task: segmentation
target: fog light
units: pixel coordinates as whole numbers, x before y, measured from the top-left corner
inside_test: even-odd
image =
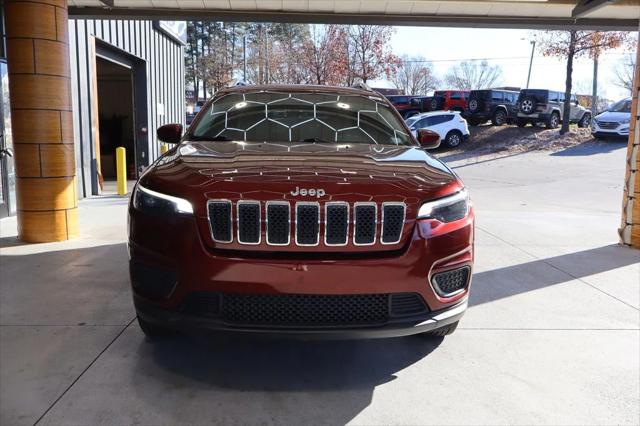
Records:
[[[438,273],[432,276],[431,281],[434,288],[438,295],[442,297],[450,297],[463,291],[464,291],[468,284],[470,272],[470,267],[466,266],[444,272]]]

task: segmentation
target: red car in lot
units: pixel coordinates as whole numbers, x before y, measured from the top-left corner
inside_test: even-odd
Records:
[[[470,91],[460,90],[442,90],[438,91],[435,91],[430,106],[430,111],[445,110],[456,111],[463,112],[468,109],[468,104],[470,93]]]
[[[433,98],[425,96],[395,95],[388,95],[387,98],[405,120],[416,115],[429,111],[430,103]]]
[[[438,135],[422,129],[416,140],[388,100],[372,91],[318,86],[245,86],[221,90],[204,106],[184,136],[180,125],[165,125],[158,130],[159,139],[176,146],[153,163],[137,182],[129,205],[129,266],[135,306],[142,330],[149,336],[159,336],[171,329],[209,329],[221,331],[286,334],[338,338],[395,336],[424,333],[441,336],[452,333],[466,308],[473,263],[474,213],[464,185],[453,171],[422,149],[439,145]]]

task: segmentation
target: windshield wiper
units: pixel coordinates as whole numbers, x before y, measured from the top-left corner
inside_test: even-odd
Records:
[[[331,141],[327,141],[319,138],[313,137],[315,138],[307,138],[300,141],[301,142],[309,142],[326,143],[332,143]]]
[[[213,137],[207,136],[197,136],[193,135],[189,137],[189,140],[194,141],[231,141],[233,140],[225,136],[217,136]]]

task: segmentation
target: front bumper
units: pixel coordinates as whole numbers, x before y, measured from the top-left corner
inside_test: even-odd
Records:
[[[592,126],[592,135],[599,137],[614,137],[627,138],[629,135],[629,124],[621,125],[614,129],[603,129],[598,126],[595,122]]]
[[[164,219],[147,216],[133,209],[130,213],[130,228],[129,249],[132,284],[136,309],[143,319],[177,329],[205,329],[227,331],[324,336],[328,338],[384,337],[408,335],[440,328],[460,319],[465,309],[471,280],[470,272],[463,291],[444,297],[435,291],[432,282],[435,275],[466,267],[471,269],[473,263],[474,217],[473,208],[465,219],[445,224],[430,220],[417,221],[403,249],[379,252],[309,253],[300,252],[266,253],[216,250],[209,247],[202,241],[194,217],[174,217],[169,224]],[[310,295],[319,296],[342,295],[418,294],[426,306],[425,311],[411,316],[396,317],[392,315],[382,324],[366,324],[361,326],[301,327],[282,327],[265,325],[251,326],[190,313],[183,308],[191,295],[204,294],[279,295]]]
[[[531,114],[527,114],[520,112],[517,113],[517,118],[521,119],[525,119],[531,121],[535,121],[542,122],[547,120],[551,117],[551,113],[536,112]]]
[[[226,333],[240,333],[291,337],[297,338],[345,339],[399,337],[422,333],[438,329],[460,320],[467,309],[467,297],[447,308],[414,316],[390,320],[382,325],[343,327],[301,327],[253,326],[229,324],[217,319],[191,315],[183,312],[163,309],[148,303],[142,298],[134,296],[134,303],[138,315],[145,321],[175,330],[182,331],[212,331]]]

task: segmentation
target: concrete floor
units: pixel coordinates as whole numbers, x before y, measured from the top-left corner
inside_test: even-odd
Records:
[[[636,424],[640,423],[640,252],[616,245],[626,149],[619,143],[587,145],[555,154],[532,153],[456,168],[469,187],[477,208],[477,260],[470,308],[457,332],[443,340],[430,340],[417,336],[399,339],[343,342],[302,342],[178,337],[155,345],[145,340],[134,319],[127,274],[125,199],[112,196],[80,203],[82,237],[66,243],[21,245],[15,241],[15,219],[1,220],[0,295],[0,425],[39,424],[348,424]]]

